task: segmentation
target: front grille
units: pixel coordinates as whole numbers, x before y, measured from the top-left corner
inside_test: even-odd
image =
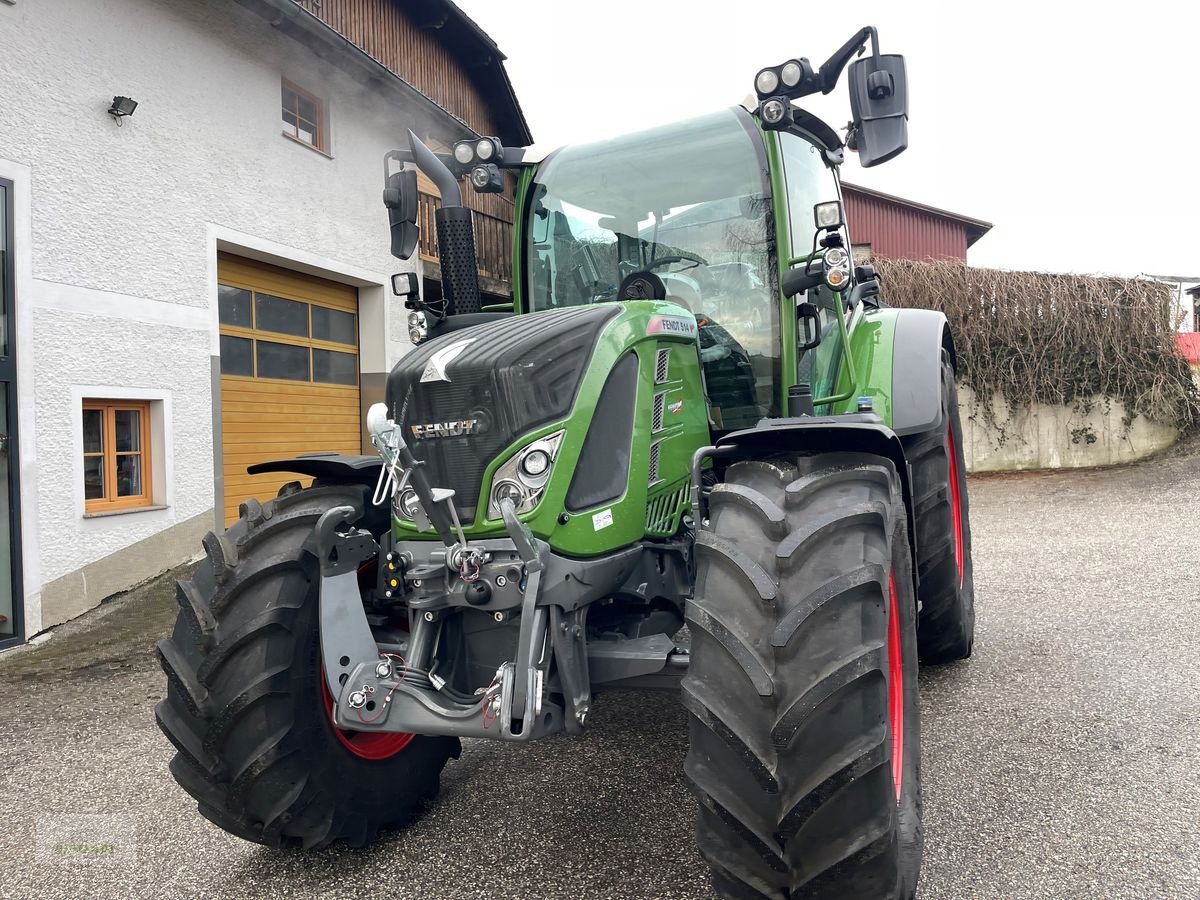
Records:
[[[648,482],[652,485],[659,480],[659,470],[660,452],[661,440],[650,445],[649,456]]]
[[[660,392],[654,396],[652,419],[652,431],[656,433],[662,430],[663,426],[665,406],[665,392]]]
[[[647,534],[657,536],[670,536],[678,530],[680,515],[689,496],[690,478],[678,489],[664,493],[650,501],[647,507],[646,530]]]

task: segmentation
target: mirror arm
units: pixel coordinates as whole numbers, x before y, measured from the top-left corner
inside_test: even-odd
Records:
[[[823,63],[817,74],[820,89],[823,94],[828,94],[833,91],[843,71],[853,57],[861,54],[865,48],[868,38],[871,42],[873,55],[878,55],[878,40],[875,26],[866,26],[857,33]]]

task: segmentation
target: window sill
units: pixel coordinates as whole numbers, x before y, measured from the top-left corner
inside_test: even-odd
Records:
[[[332,154],[324,150],[298,138],[286,132],[281,132],[281,136],[293,143],[299,145],[317,153],[329,159],[333,159]]]
[[[150,505],[146,506],[139,506],[113,510],[97,511],[88,511],[83,514],[84,519],[104,518],[153,511],[161,511],[170,508],[166,505]]]

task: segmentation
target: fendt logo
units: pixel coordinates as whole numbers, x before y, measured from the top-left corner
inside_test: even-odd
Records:
[[[478,419],[472,419],[440,423],[418,424],[410,425],[413,436],[417,439],[439,438],[468,435],[473,433],[477,425]]]

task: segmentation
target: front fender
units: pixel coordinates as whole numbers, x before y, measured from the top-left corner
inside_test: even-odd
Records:
[[[301,455],[293,458],[266,461],[249,466],[247,470],[249,474],[256,474],[282,472],[312,477],[323,482],[349,483],[375,486],[384,462],[377,456],[340,454],[335,452],[320,452]]]
[[[915,524],[911,476],[903,445],[898,435],[873,412],[830,416],[808,416],[761,420],[755,428],[729,433],[715,443],[723,461],[792,453],[865,453],[888,458],[893,462],[901,480],[908,524],[909,546],[913,561],[914,585],[917,578],[917,534]],[[940,399],[940,380],[937,394]]]

